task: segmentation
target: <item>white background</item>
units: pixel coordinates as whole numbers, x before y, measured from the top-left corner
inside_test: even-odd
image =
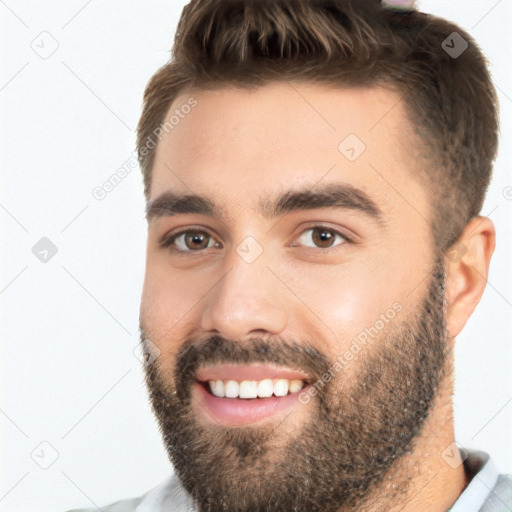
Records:
[[[91,194],[134,153],[135,133],[144,87],[153,72],[169,58],[175,27],[185,1],[28,1],[0,0],[2,64],[0,74],[2,185],[0,191],[0,223],[3,235],[0,292],[2,353],[0,362],[1,394],[0,412],[1,444],[0,512],[61,511],[80,506],[100,506],[115,500],[142,494],[168,476],[171,471],[145,393],[142,370],[133,352],[138,343],[138,310],[143,277],[146,228],[141,173],[136,168],[101,202]],[[512,472],[511,337],[512,324],[511,219],[512,202],[502,192],[512,185],[510,170],[512,115],[512,65],[509,57],[512,39],[508,25],[512,17],[512,0],[422,0],[421,9],[453,20],[469,31],[488,55],[501,102],[502,142],[492,184],[483,212],[494,220],[499,238],[490,273],[489,285],[480,304],[457,342],[455,413],[457,442],[490,452],[501,472]],[[47,263],[40,262],[31,249],[45,235],[59,248],[57,254]],[[45,60],[30,47],[38,44],[41,52],[58,43],[58,50]],[[56,451],[59,458],[46,470],[36,465],[51,463]]]

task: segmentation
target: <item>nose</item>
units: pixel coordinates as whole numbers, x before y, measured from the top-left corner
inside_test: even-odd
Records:
[[[204,309],[201,316],[201,329],[212,332],[233,340],[241,340],[263,334],[277,335],[281,333],[287,325],[288,317],[286,306],[285,288],[267,266],[268,260],[262,254],[256,261],[248,263],[234,251],[226,265],[223,276],[202,302]]]

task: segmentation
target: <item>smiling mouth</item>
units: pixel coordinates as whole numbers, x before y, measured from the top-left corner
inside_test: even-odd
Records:
[[[253,423],[281,412],[301,405],[300,394],[306,392],[312,381],[308,376],[301,372],[285,368],[256,365],[247,366],[225,365],[219,365],[198,370],[193,387],[193,391],[198,401],[197,413],[210,423],[213,421],[224,425],[235,426]]]
[[[239,381],[230,379],[226,380],[216,379],[218,380],[198,381],[211,395],[221,398],[236,399],[259,399],[273,397],[281,397],[296,393],[302,390],[307,384],[303,379],[273,379],[267,378],[260,380],[247,380]]]
[[[201,383],[209,393],[219,398],[242,399],[253,399],[275,397],[281,397],[296,393],[303,389],[310,381],[309,376],[299,371],[287,368],[265,365],[245,365],[222,364],[213,366],[200,368],[197,372],[196,377],[197,381]]]

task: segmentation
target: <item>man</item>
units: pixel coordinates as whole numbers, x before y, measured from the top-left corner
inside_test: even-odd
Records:
[[[482,296],[495,243],[493,221],[479,215],[497,151],[497,100],[483,55],[470,36],[452,23],[391,2],[335,0],[193,0],[185,7],[177,31],[172,60],[156,72],[146,88],[137,141],[147,200],[148,240],[145,278],[140,311],[141,340],[146,354],[146,383],[175,475],[143,496],[101,508],[105,511],[298,511],[512,511],[511,475],[498,475],[486,453],[459,448],[455,442],[452,405],[454,342]]]

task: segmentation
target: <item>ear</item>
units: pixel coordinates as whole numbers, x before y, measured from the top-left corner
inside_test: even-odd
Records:
[[[458,240],[445,252],[446,278],[446,285],[445,294],[447,306],[447,319],[448,337],[455,338],[460,332],[473,312],[483,293],[487,282],[490,261],[495,247],[495,228],[493,222],[487,217],[478,216],[474,218],[467,224]]]

